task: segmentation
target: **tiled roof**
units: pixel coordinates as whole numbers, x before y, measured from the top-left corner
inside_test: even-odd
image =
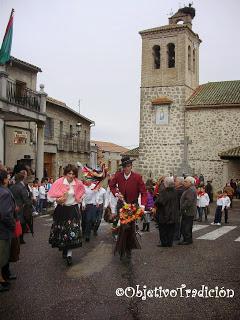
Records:
[[[231,81],[211,82],[199,86],[188,100],[186,103],[186,107],[191,106],[203,106],[226,105],[240,105],[240,80]]]
[[[14,65],[14,63],[22,66],[33,71],[38,72],[42,72],[42,70],[38,67],[22,60],[16,58],[12,56],[11,55],[9,63],[13,63]]]
[[[219,156],[222,158],[240,158],[240,146],[233,148],[223,152],[219,153]]]
[[[158,105],[167,104],[171,104],[173,101],[167,97],[163,96],[161,97],[160,97],[156,99],[152,100],[152,105]]]
[[[124,153],[123,155],[127,155],[131,157],[132,156],[138,157],[139,155],[139,147],[137,147],[135,148],[130,150]]]
[[[48,96],[47,97],[47,102],[53,104],[51,105],[59,106],[65,109],[66,110],[67,110],[80,118],[84,119],[85,120],[91,124],[95,124],[95,122],[94,121],[87,118],[82,115],[66,105],[67,104],[63,102],[55,99]]]
[[[97,145],[99,149],[103,150],[101,151],[114,152],[119,153],[123,153],[129,150],[129,149],[126,148],[110,142],[101,141],[91,140],[91,143],[93,143]]]
[[[66,103],[63,102],[59,100],[52,98],[48,96],[47,97],[47,101],[53,104],[55,104],[61,106],[66,107]]]

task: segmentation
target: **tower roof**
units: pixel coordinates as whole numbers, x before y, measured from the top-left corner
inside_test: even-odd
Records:
[[[195,16],[195,10],[190,3],[188,7],[186,7],[180,8],[176,13],[169,18],[169,25],[166,25],[155,28],[148,29],[138,32],[142,35],[146,33],[150,33],[162,31],[167,31],[167,30],[171,31],[175,29],[178,30],[189,29],[195,36],[196,34],[191,30],[192,26],[192,20]],[[177,23],[182,22],[182,25]]]
[[[189,25],[187,24],[169,24],[171,25],[166,25],[158,27],[148,29],[140,31],[139,34],[141,35],[157,33],[162,32],[164,33],[169,31],[171,32],[175,30],[178,31],[187,30],[193,34],[193,35],[198,37],[198,38],[201,43],[201,40],[198,35],[197,33],[193,32]]]

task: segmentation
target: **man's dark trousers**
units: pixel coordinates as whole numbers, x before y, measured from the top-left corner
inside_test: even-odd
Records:
[[[193,216],[188,216],[184,215],[182,216],[181,227],[181,233],[183,236],[183,241],[186,242],[191,243],[193,242],[192,237],[193,217],[194,218]]]

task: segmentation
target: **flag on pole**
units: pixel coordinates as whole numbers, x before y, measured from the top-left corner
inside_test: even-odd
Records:
[[[11,47],[12,43],[13,27],[13,17],[14,9],[12,9],[8,24],[6,29],[2,44],[0,51],[0,65],[2,65],[6,63],[6,62],[10,60]]]

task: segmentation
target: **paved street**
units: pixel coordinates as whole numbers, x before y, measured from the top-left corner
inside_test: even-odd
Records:
[[[194,227],[194,244],[190,246],[183,246],[175,245],[171,248],[160,248],[156,246],[158,242],[157,230],[152,222],[150,233],[144,233],[141,238],[142,250],[134,251],[131,263],[125,262],[120,262],[118,256],[114,257],[112,253],[114,245],[111,238],[110,225],[103,223],[98,237],[91,239],[90,243],[84,243],[84,247],[73,251],[73,267],[67,267],[59,252],[48,245],[48,236],[51,223],[51,217],[47,216],[35,218],[35,235],[33,239],[30,233],[26,235],[26,244],[21,247],[21,260],[10,267],[18,277],[17,281],[12,282],[11,291],[0,294],[0,314],[2,320],[15,319],[49,319],[101,319],[142,319],[240,319],[240,271],[240,201],[234,200],[234,207],[229,214],[229,224],[218,227],[209,225],[213,220],[211,215],[208,223],[196,223]],[[179,288],[184,283],[188,289],[201,289],[201,285],[207,286],[211,289],[216,287],[235,290],[234,298],[223,298],[178,297],[147,298],[145,302],[138,298],[117,297],[115,293],[117,288],[133,287],[146,285],[148,290],[161,286],[165,289],[171,289]]]

